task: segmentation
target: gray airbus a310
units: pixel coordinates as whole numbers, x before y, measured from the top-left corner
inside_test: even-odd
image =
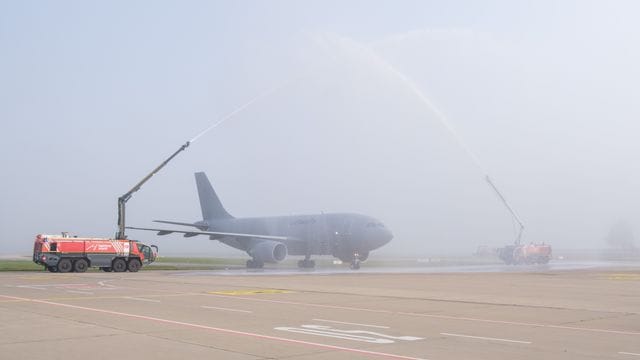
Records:
[[[275,263],[284,260],[287,255],[305,256],[304,260],[297,261],[300,268],[315,268],[315,261],[311,260],[311,255],[332,255],[344,262],[350,263],[352,269],[358,269],[361,262],[367,259],[371,251],[388,243],[393,237],[392,233],[379,221],[371,217],[359,214],[333,213],[308,215],[244,218],[234,218],[224,208],[204,172],[197,172],[195,176],[203,220],[192,223],[157,220],[155,222],[193,227],[198,230],[183,230],[128,227],[130,229],[157,231],[159,236],[174,233],[182,233],[185,238],[200,235],[208,235],[211,240],[218,240],[227,245],[247,252],[253,258],[247,261],[247,268],[262,268],[265,263]]]

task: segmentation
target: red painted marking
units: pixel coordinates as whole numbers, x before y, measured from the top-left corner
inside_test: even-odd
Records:
[[[426,359],[365,350],[331,345],[292,339],[253,333],[239,331],[196,324],[166,319],[126,313],[107,310],[80,306],[35,299],[16,297],[12,296],[0,295],[0,297],[11,299],[64,307],[121,316],[141,319],[183,326],[226,333],[263,339],[297,344],[349,352],[382,357],[393,359],[420,360],[428,360]]]

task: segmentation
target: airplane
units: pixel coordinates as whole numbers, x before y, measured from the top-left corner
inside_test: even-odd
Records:
[[[350,267],[355,270],[360,268],[360,263],[368,258],[371,251],[381,247],[391,241],[393,234],[381,222],[370,216],[348,213],[335,213],[269,217],[235,218],[226,211],[204,172],[196,172],[195,177],[203,219],[194,223],[160,220],[154,222],[197,228],[193,230],[162,229],[152,228],[126,227],[130,229],[154,231],[159,235],[167,235],[173,233],[181,233],[186,238],[201,235],[208,235],[210,240],[217,240],[229,246],[246,252],[252,258],[246,262],[247,268],[262,268],[265,263],[276,263],[285,259],[287,255],[304,256],[304,260],[298,261],[298,268],[315,268],[315,261],[310,259],[312,255],[332,255],[346,263],[350,263]]]

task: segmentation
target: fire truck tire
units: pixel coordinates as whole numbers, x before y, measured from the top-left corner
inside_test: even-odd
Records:
[[[128,263],[128,270],[131,272],[139,272],[137,271],[141,268],[141,264],[140,260],[136,259],[130,259]]]
[[[54,266],[47,266],[47,269],[48,271],[53,273],[58,272],[58,268]]]
[[[71,260],[66,258],[62,258],[58,263],[58,265],[57,267],[59,272],[62,273],[66,273],[72,271],[73,266]]]
[[[79,259],[75,261],[74,266],[73,266],[75,271],[79,273],[85,272],[88,269],[89,265],[87,260],[83,259]]]
[[[118,259],[114,259],[112,263],[112,270],[115,272],[122,272],[126,271],[127,267],[126,261],[120,258],[116,258]]]

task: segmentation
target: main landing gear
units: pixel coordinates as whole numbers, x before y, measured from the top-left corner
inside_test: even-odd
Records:
[[[251,260],[247,260],[246,265],[247,268],[250,269],[260,269],[264,267],[264,263],[255,259],[249,259]]]
[[[310,260],[310,256],[306,256],[304,260],[299,260],[298,263],[298,267],[304,269],[308,269],[315,268],[315,262],[314,260]]]

